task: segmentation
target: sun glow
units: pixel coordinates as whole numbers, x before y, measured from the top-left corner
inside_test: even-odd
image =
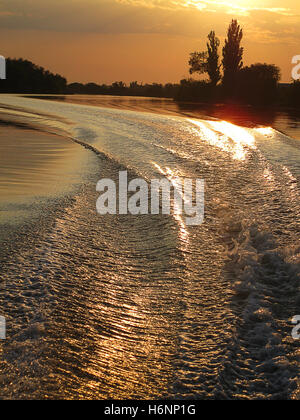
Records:
[[[272,12],[277,12],[284,15],[290,15],[290,10],[285,8],[262,7],[261,1],[245,0],[230,1],[230,0],[219,1],[215,0],[189,0],[185,1],[177,1],[176,4],[180,3],[186,7],[193,7],[201,10],[205,9],[209,11],[215,12],[221,9],[227,13],[233,13],[240,15],[248,15],[251,10],[264,10]]]
[[[274,131],[272,127],[258,127],[254,129],[256,130],[254,131],[258,132],[258,133],[263,135],[269,137],[273,135],[274,135]]]

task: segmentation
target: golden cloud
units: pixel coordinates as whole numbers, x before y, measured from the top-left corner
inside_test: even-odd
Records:
[[[173,10],[188,9],[186,8],[216,12],[233,13],[240,15],[249,15],[250,12],[255,10],[266,11],[287,16],[292,16],[296,13],[289,7],[262,7],[254,4],[256,3],[261,4],[261,1],[251,2],[251,4],[243,5],[237,2],[208,0],[137,0],[117,0],[117,2],[128,5],[149,8],[157,8]]]

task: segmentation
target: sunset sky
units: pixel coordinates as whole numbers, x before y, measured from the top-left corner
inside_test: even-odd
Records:
[[[117,80],[147,82],[177,82],[188,75],[188,56],[191,51],[204,49],[207,35],[212,28],[223,41],[231,19],[237,17],[244,29],[245,64],[256,62],[265,62],[278,65],[282,70],[282,81],[289,81],[291,77],[291,58],[300,53],[300,0],[239,0],[235,1],[191,0],[0,0],[1,55],[8,57],[23,57],[65,76],[70,81],[109,83]]]

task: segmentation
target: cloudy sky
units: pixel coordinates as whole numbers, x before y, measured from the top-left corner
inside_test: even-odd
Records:
[[[89,81],[110,83],[117,80],[147,82],[175,82],[188,75],[187,57],[191,51],[204,49],[207,35],[213,28],[223,42],[230,19],[237,17],[244,29],[245,63],[261,62],[274,63],[281,67],[284,81],[289,81],[291,77],[291,58],[300,54],[300,0],[224,0],[219,1],[211,0],[0,0],[0,54],[8,57],[24,57],[67,77],[69,81]]]

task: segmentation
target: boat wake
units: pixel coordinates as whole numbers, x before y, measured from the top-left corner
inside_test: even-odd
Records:
[[[10,243],[9,250],[1,260],[1,280],[6,293],[1,298],[8,324],[7,340],[2,345],[1,398],[161,398],[246,399],[299,398],[297,341],[293,340],[291,319],[297,314],[300,300],[299,289],[300,257],[299,233],[300,211],[300,151],[298,143],[269,127],[245,128],[214,119],[201,120],[114,109],[99,108],[81,104],[59,103],[3,95],[1,102],[14,118],[56,134],[63,133],[89,156],[89,164],[78,188],[72,193],[57,198],[30,227],[19,225],[17,239]],[[118,186],[119,170],[128,170],[129,180],[138,177],[148,180],[164,177],[173,180],[179,178],[205,179],[205,222],[199,226],[186,226],[184,219],[175,215],[113,215],[101,216],[96,213],[96,183],[103,178],[113,179]]]

